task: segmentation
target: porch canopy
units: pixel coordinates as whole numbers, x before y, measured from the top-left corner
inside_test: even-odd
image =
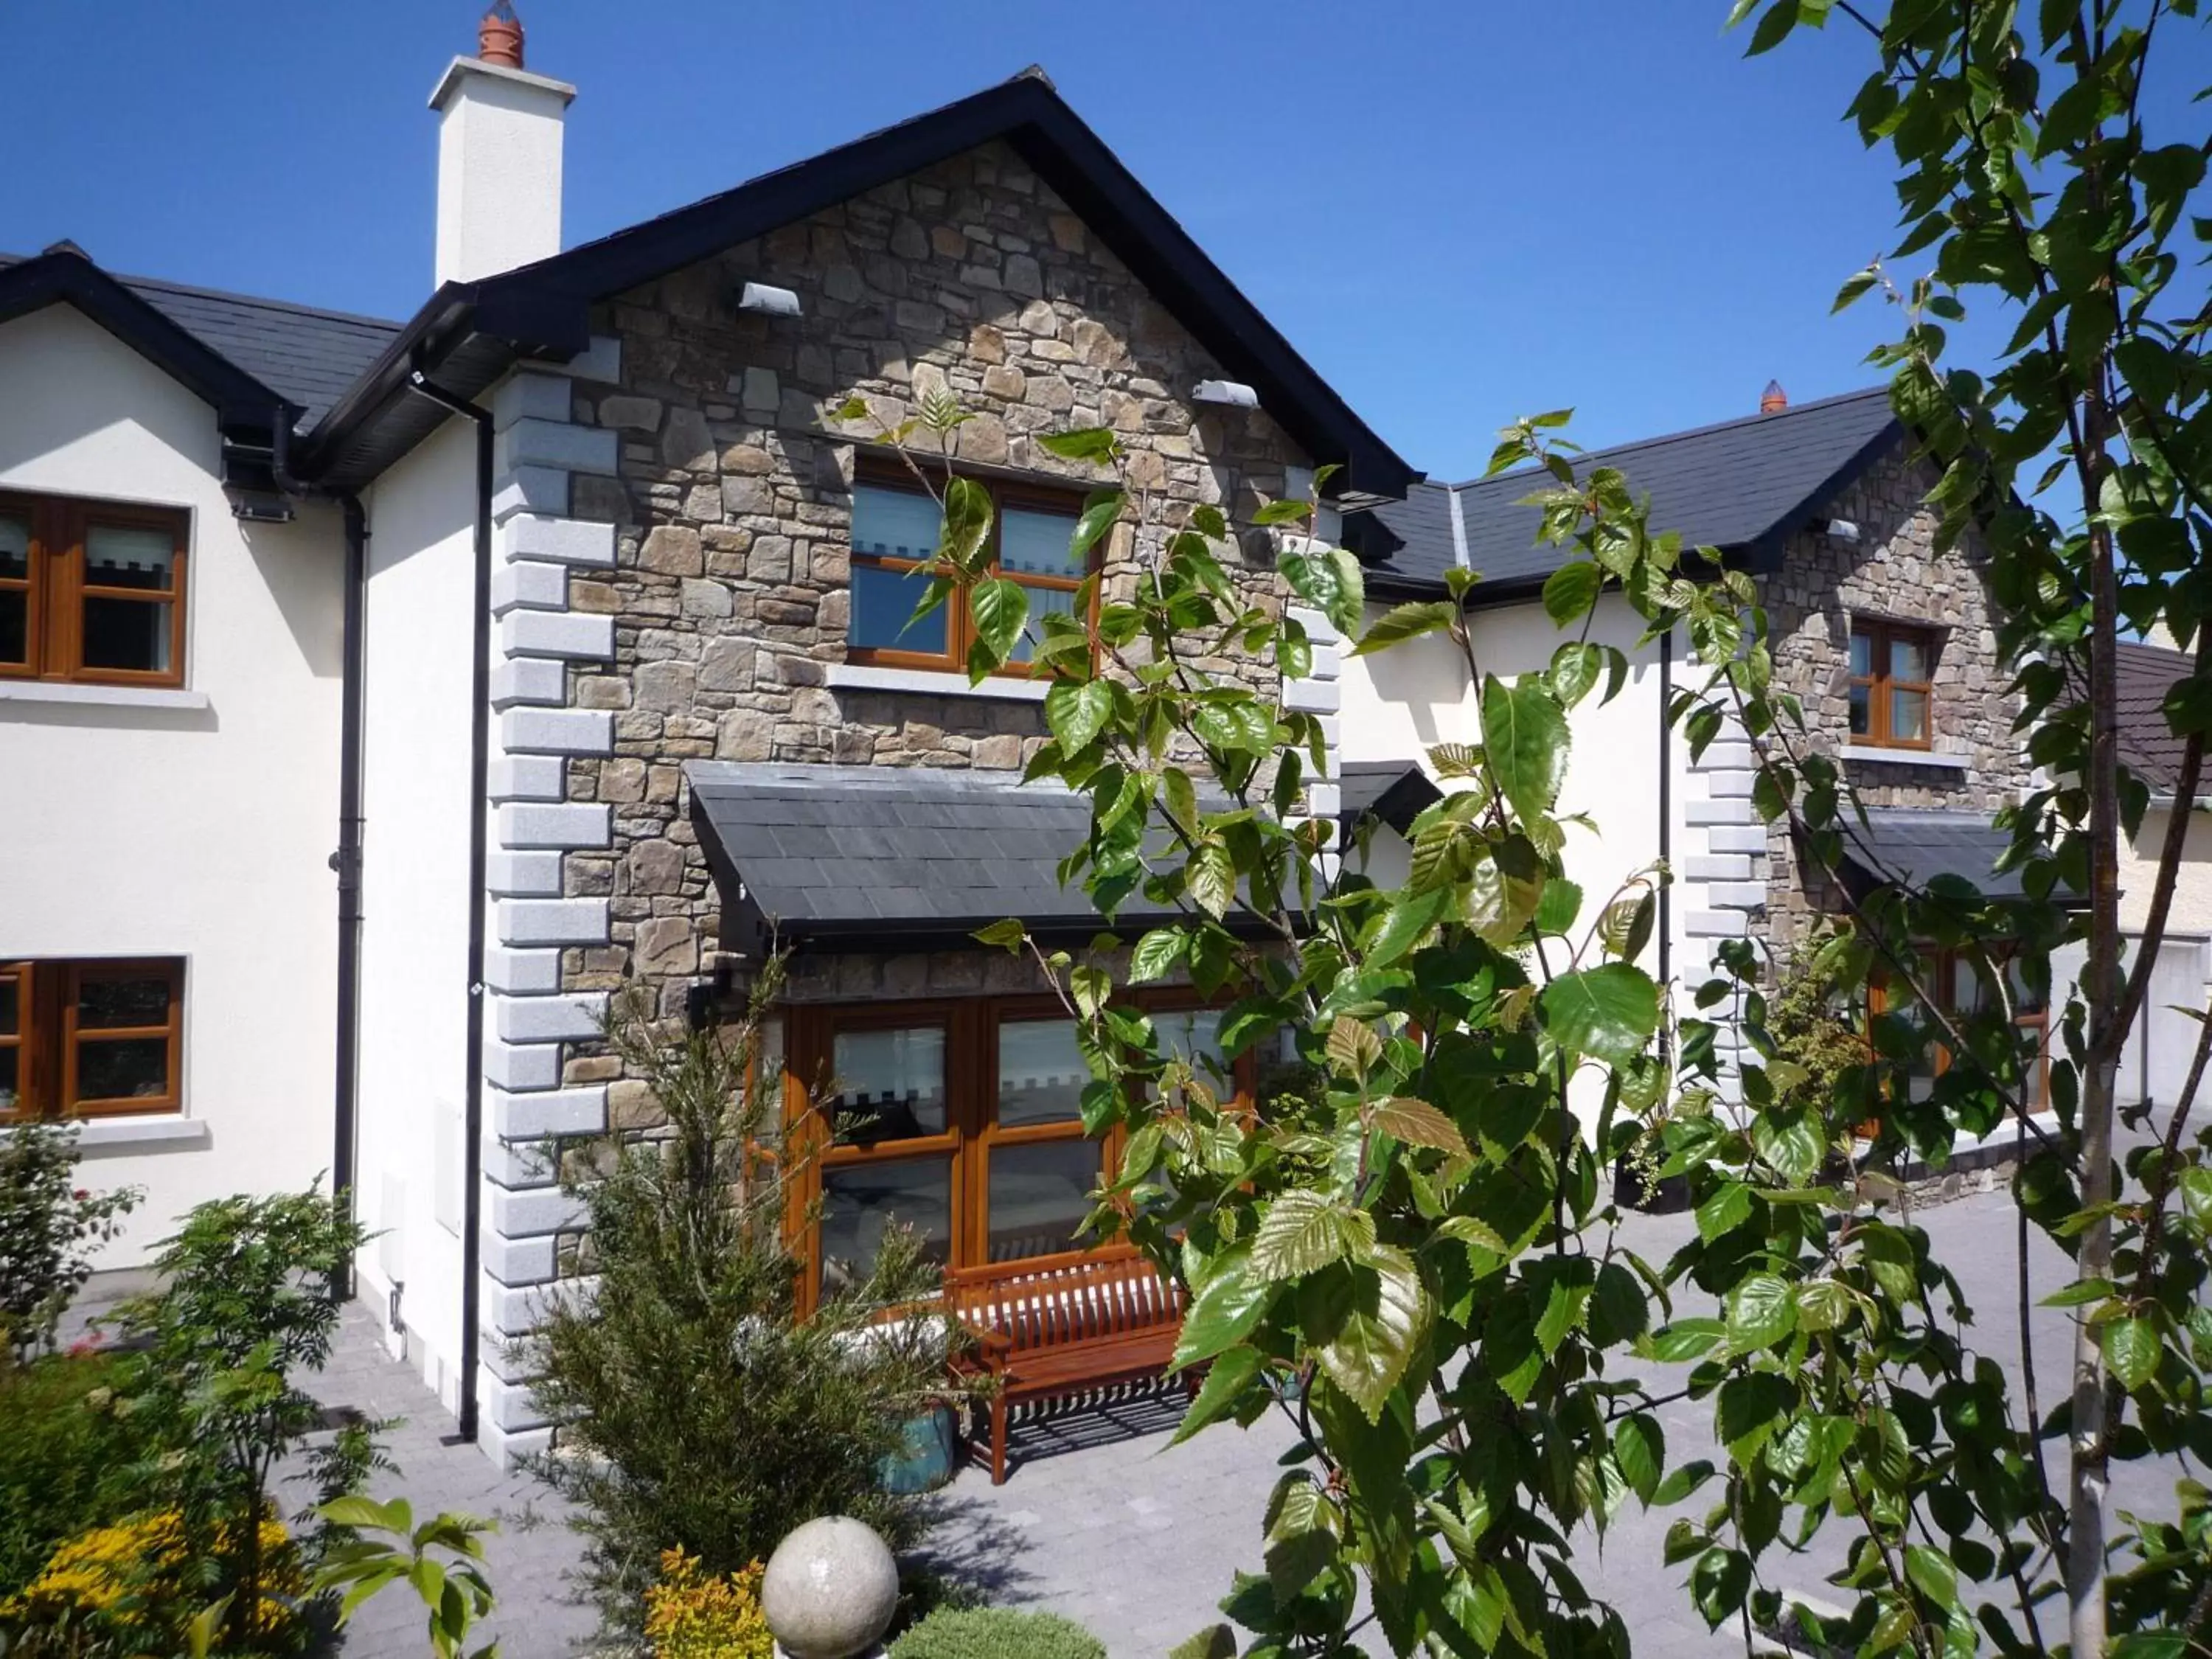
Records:
[[[1869,808],[1865,828],[1850,825],[1844,847],[1844,874],[1861,894],[1896,879],[1923,889],[1934,878],[1949,875],[1972,883],[1988,898],[2018,898],[2023,893],[2018,872],[1998,872],[1996,866],[2012,842],[2009,832],[1995,828],[1988,815],[1967,811],[1904,808]]]
[[[864,951],[937,950],[973,945],[975,931],[1012,916],[1043,940],[1082,943],[1109,926],[1127,939],[1182,913],[1133,894],[1109,925],[1079,884],[1060,885],[1057,866],[1089,836],[1090,800],[1052,782],[1022,783],[1015,774],[937,769],[696,761],[686,764],[691,818],[722,899],[722,947],[757,957],[775,939],[785,946]]]

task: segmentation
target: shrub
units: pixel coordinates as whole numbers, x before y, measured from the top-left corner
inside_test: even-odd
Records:
[[[136,1206],[143,1194],[129,1187],[98,1195],[76,1185],[76,1127],[34,1122],[15,1127],[0,1137],[0,1330],[17,1362],[52,1346],[58,1321],[90,1275],[94,1247],[114,1237],[122,1217]]]
[[[678,1547],[663,1553],[659,1580],[647,1593],[644,1632],[653,1659],[773,1659],[774,1641],[760,1610],[759,1598],[764,1568],[758,1560],[725,1576],[708,1576],[695,1559]]]
[[[142,1419],[117,1409],[118,1359],[107,1354],[48,1357],[18,1368],[0,1370],[0,1598],[19,1592],[37,1577],[59,1546],[78,1532],[120,1519],[139,1505],[142,1486],[135,1467],[155,1449]]]
[[[888,1659],[1106,1659],[1103,1644],[1073,1621],[1052,1614],[994,1608],[965,1610],[941,1609],[924,1619],[891,1644]]]
[[[666,1030],[631,1001],[617,1008],[607,1037],[631,1074],[647,1083],[664,1121],[569,1150],[562,1173],[588,1208],[586,1253],[596,1294],[559,1303],[520,1353],[562,1452],[538,1461],[541,1474],[579,1506],[589,1545],[586,1572],[611,1628],[634,1636],[664,1549],[682,1548],[709,1578],[727,1576],[767,1557],[794,1525],[825,1514],[854,1515],[901,1546],[920,1533],[917,1502],[881,1491],[878,1467],[899,1443],[901,1421],[946,1389],[942,1322],[919,1317],[878,1323],[882,1313],[933,1296],[937,1279],[909,1238],[890,1237],[867,1280],[830,1296],[809,1319],[798,1317],[799,1266],[786,1243],[787,1206],[805,1137],[787,1136],[781,1163],[761,1156],[780,1125],[781,1077],[754,1077],[765,1012],[777,979],[771,965],[743,1017],[718,1030]]]

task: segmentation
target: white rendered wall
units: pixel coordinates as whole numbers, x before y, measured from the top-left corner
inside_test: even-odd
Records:
[[[301,1188],[331,1165],[336,887],[327,864],[336,832],[344,549],[337,513],[311,505],[290,525],[242,525],[218,484],[219,436],[212,409],[73,308],[58,304],[0,326],[0,487],[188,508],[186,693],[151,707],[0,700],[0,957],[182,956],[186,961],[182,1118],[101,1120],[82,1170],[88,1185],[141,1184],[148,1200],[98,1261],[101,1268],[135,1266],[192,1204],[237,1192]]]
[[[430,100],[441,115],[434,274],[437,283],[475,280],[556,254],[561,247],[563,118],[574,87],[518,70],[456,58]]]
[[[459,1154],[465,1054],[474,500],[474,437],[465,423],[453,420],[381,478],[364,498],[370,534],[364,693],[364,809],[358,1164],[362,1217],[386,1236],[370,1244],[361,1262],[362,1294],[382,1314],[395,1279],[404,1286],[400,1311],[408,1356],[451,1409],[457,1405],[461,1268]]]

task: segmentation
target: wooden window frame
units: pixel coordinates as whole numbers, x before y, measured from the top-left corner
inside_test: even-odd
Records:
[[[1919,954],[1923,966],[1922,981],[1944,1012],[1957,1013],[1958,974],[1961,957],[1957,950],[1923,947]],[[2034,1032],[2036,1042],[2035,1085],[2032,1109],[2039,1113],[2049,1109],[2049,1010],[2047,1006],[2027,1014],[2015,1013],[2013,1024],[2021,1033]],[[1866,1006],[1869,1020],[1891,1011],[1892,1002],[1887,975],[1878,970],[1869,977],[1866,988]],[[1934,1066],[1929,1077],[1939,1077],[1948,1072],[1952,1060],[1951,1050],[1939,1037],[1934,1042]],[[2001,973],[2008,971],[2008,964],[2001,958],[1991,964]],[[1878,1125],[1862,1125],[1861,1133],[1871,1135]]]
[[[957,592],[948,596],[942,609],[946,619],[946,648],[942,653],[891,647],[863,647],[852,644],[849,591],[845,660],[851,665],[964,673],[975,630],[966,594]],[[1079,518],[1087,495],[1082,489],[963,474],[987,491],[992,501],[991,574],[1000,574],[998,555],[1006,511],[1009,507]],[[903,465],[878,455],[863,453],[856,459],[854,483],[857,514],[857,490],[865,485],[927,498],[927,493]],[[1073,593],[1101,569],[1105,537],[1088,553],[1083,575],[1073,578],[1028,574],[1008,577],[1024,588]],[[854,546],[849,519],[847,537],[849,570],[862,567],[902,575],[925,567],[929,562],[860,552]],[[1035,678],[1039,672],[1035,664],[1010,662],[994,672],[997,677]],[[1098,599],[1095,587],[1085,621],[1095,635]],[[927,466],[923,469],[941,489],[946,477]]]
[[[796,1005],[785,1006],[786,1067],[783,1099],[786,1134],[806,1133],[811,1142],[787,1215],[786,1238],[802,1264],[799,1304],[808,1313],[819,1303],[821,1265],[818,1215],[823,1171],[949,1158],[948,1198],[952,1218],[947,1246],[949,1268],[988,1263],[989,1163],[993,1149],[1085,1139],[1080,1120],[1003,1127],[995,1122],[999,1031],[1004,1023],[1067,1018],[1064,1006],[1049,993],[854,1005]],[[946,1132],[866,1146],[828,1145],[829,1115],[814,1106],[814,1085],[834,1081],[834,1042],[839,1032],[931,1027],[945,1029]],[[1149,1012],[1182,1012],[1214,1006],[1193,990],[1171,988],[1130,994],[1128,1003]],[[1255,1096],[1256,1058],[1249,1050],[1230,1063],[1236,1104],[1249,1109]],[[1127,1245],[1109,1245],[1022,1257],[1024,1263],[1049,1267],[1100,1254],[1129,1254]],[[1117,1127],[1100,1141],[1102,1170],[1109,1179],[1117,1170],[1127,1133]]]
[[[15,1034],[0,1036],[0,1047],[12,1047],[18,1055],[17,1097],[14,1108],[0,1110],[0,1125],[40,1121],[76,1121],[101,1117],[175,1115],[182,1110],[182,1084],[185,963],[182,958],[33,959],[0,963],[0,977],[15,981],[19,1024]],[[167,1087],[163,1095],[93,1099],[78,1097],[80,1043],[150,1040],[165,1042]],[[158,979],[167,986],[167,1018],[159,1025],[79,1028],[78,1006],[84,985],[100,980]]]
[[[0,580],[0,590],[22,592],[27,595],[24,661],[0,663],[0,678],[58,683],[175,689],[185,684],[191,515],[186,510],[0,490],[0,513],[25,519],[30,526],[27,575]],[[83,605],[88,598],[169,606],[169,668],[160,671],[88,666],[83,663]],[[87,580],[87,541],[94,527],[167,530],[173,540],[173,581],[168,590],[107,586]]]
[[[1932,673],[1941,641],[1939,630],[1929,625],[1881,618],[1853,617],[1850,638],[1869,640],[1869,673],[1849,675],[1847,683],[1850,689],[1867,688],[1869,732],[1846,733],[1849,741],[1856,744],[1927,752],[1932,746],[1936,711]],[[1891,696],[1894,691],[1920,694],[1923,700],[1923,736],[1917,740],[1891,736]],[[1919,646],[1931,678],[1919,682],[1893,678],[1890,669],[1892,642],[1908,641]]]

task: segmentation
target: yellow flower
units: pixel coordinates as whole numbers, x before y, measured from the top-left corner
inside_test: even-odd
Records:
[[[721,1577],[704,1576],[698,1561],[679,1547],[663,1553],[659,1582],[646,1592],[646,1635],[654,1659],[771,1659],[774,1644],[759,1607],[759,1592],[764,1569],[759,1561]]]

